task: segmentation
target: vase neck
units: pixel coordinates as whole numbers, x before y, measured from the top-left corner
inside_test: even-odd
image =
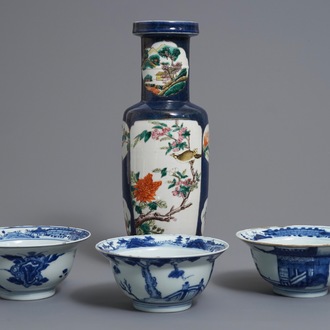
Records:
[[[186,35],[170,35],[162,34],[148,35],[141,35],[141,69],[142,73],[141,94],[142,101],[166,101],[170,100],[175,101],[189,101],[189,77],[190,73],[189,60],[189,55],[190,37]]]

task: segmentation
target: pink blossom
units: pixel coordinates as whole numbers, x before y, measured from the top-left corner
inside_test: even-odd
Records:
[[[172,195],[175,196],[181,197],[185,197],[184,195],[180,190],[180,186],[176,186],[175,190],[173,192],[172,190]]]
[[[152,139],[157,140],[158,140],[161,135],[159,131],[156,129],[154,130],[153,130],[151,135]]]
[[[166,135],[171,129],[168,127],[164,127],[162,130],[162,135]]]
[[[187,127],[183,127],[179,130],[179,134],[181,135],[185,132],[187,131]]]
[[[179,138],[182,138],[183,140],[183,134],[188,130],[186,129],[188,128],[185,127],[181,128],[178,132]]]
[[[177,191],[176,189],[172,191],[172,195],[174,196],[178,196],[179,195],[179,191]]]
[[[189,178],[185,180],[182,184],[186,186],[191,186],[192,184],[193,183],[191,178]]]
[[[164,127],[162,130],[156,129],[153,130],[151,134],[152,139],[157,140],[159,140],[159,138],[167,134],[170,130],[170,128],[168,127]]]
[[[175,141],[174,140],[171,144],[172,150],[174,152],[178,152],[180,150],[177,146],[177,142]]]

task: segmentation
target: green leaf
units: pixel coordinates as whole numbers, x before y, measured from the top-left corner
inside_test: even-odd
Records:
[[[164,96],[169,96],[177,93],[183,89],[185,87],[186,83],[185,81],[181,82],[176,83],[167,90],[164,94]]]
[[[143,234],[150,234],[150,227],[148,223],[147,222],[143,223],[140,227],[140,230],[141,228]]]
[[[142,214],[142,208],[138,205],[135,206],[135,210],[138,214]]]
[[[177,144],[177,148],[181,149],[179,150],[183,150],[187,147],[187,143],[186,142],[182,142],[182,143]]]
[[[139,172],[135,173],[132,171],[131,170],[130,181],[131,179],[131,184],[133,185],[138,181],[139,177]]]
[[[160,141],[172,140],[171,139],[171,138],[167,136],[165,136],[161,138]]]
[[[178,171],[175,173],[182,179],[189,177],[187,176],[189,175],[185,175],[185,174]]]
[[[167,168],[163,168],[161,171],[161,177],[163,177],[167,175]]]
[[[143,131],[138,135],[137,134],[137,138],[139,138],[139,140],[142,140],[144,137],[147,131],[145,130]]]
[[[176,184],[176,179],[173,179],[173,180],[168,187],[168,189],[169,189],[173,188]]]
[[[159,200],[157,202],[158,207],[161,208],[167,208],[167,203],[165,201]]]
[[[151,132],[150,131],[146,131],[145,135],[144,136],[144,142],[146,142],[150,139],[151,135]]]
[[[190,187],[184,186],[180,186],[180,192],[182,192],[184,196],[188,196],[187,195],[190,191]]]
[[[148,204],[149,209],[153,211],[154,211],[155,209],[156,211],[158,206],[156,202],[152,202]]]
[[[185,68],[183,68],[180,72],[176,78],[176,80],[182,77],[186,77],[187,75],[187,69]]]

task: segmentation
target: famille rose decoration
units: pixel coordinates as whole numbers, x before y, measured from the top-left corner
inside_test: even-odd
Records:
[[[208,196],[209,142],[209,126],[206,111],[189,101],[189,47],[190,37],[198,34],[198,24],[194,22],[178,21],[138,21],[133,24],[133,34],[141,36],[142,46],[142,98],[140,102],[126,110],[123,117],[122,155],[123,193],[124,213],[128,235],[149,234],[185,234],[202,235],[204,227]]]

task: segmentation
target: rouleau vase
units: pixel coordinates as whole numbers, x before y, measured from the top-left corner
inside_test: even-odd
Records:
[[[141,37],[141,58],[142,84],[141,101],[127,109],[123,116],[122,157],[122,184],[125,224],[128,235],[151,234],[180,234],[203,235],[208,197],[209,158],[209,125],[206,110],[190,102],[189,93],[190,66],[189,59],[190,38],[200,33],[197,22],[183,21],[139,21],[133,23],[133,33]]]

